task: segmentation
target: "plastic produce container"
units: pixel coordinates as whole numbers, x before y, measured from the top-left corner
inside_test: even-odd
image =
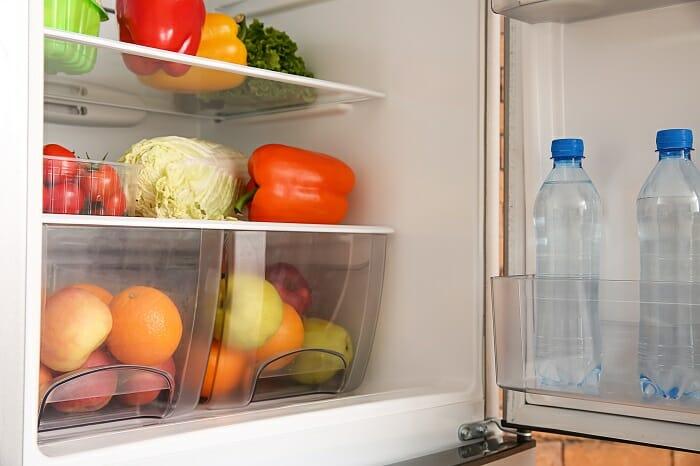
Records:
[[[120,216],[134,216],[136,185],[139,166],[108,162],[102,162],[80,159],[50,156],[43,156],[44,180],[43,209],[44,213]]]
[[[369,358],[378,315],[385,259],[386,235],[372,234],[239,231],[228,233],[224,242],[223,271],[212,343],[200,396],[202,406],[211,409],[243,407],[253,402],[319,393],[334,394],[353,390],[361,384]]]
[[[191,411],[197,405],[210,345],[218,294],[223,236],[220,231],[121,227],[77,227],[48,224],[44,228],[42,319],[39,394],[39,431],[43,432],[119,420],[168,417]]]
[[[107,13],[102,7],[99,0],[44,0],[44,23],[46,27],[95,36],[99,36],[100,23],[108,19]],[[97,49],[86,45],[48,39],[45,42],[45,69],[48,74],[55,74],[61,72],[74,75],[89,73],[93,68],[96,61]]]

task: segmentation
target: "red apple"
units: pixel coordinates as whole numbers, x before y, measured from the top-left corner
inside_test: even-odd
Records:
[[[58,411],[65,413],[86,412],[96,411],[107,405],[110,401],[117,388],[118,376],[116,370],[105,370],[81,376],[57,387],[55,391],[51,393],[49,403],[51,399],[60,400],[51,404]],[[86,361],[78,370],[94,367],[116,364],[114,360],[104,351],[98,349],[91,354]]]
[[[119,396],[119,400],[123,403],[129,406],[140,406],[148,404],[154,401],[158,396],[167,383],[163,377],[155,373],[144,371],[130,371],[134,373],[129,375],[127,380],[122,384],[124,394]],[[169,358],[165,362],[153,367],[168,372],[174,379],[176,371],[173,359]]]
[[[290,305],[301,315],[311,306],[311,290],[307,281],[298,269],[290,264],[280,262],[267,267],[266,272],[266,279],[273,284],[281,297],[282,301]]]

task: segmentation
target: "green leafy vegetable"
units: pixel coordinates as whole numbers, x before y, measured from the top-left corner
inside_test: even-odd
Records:
[[[193,102],[192,97],[176,98],[177,105],[186,111],[195,112],[207,109],[220,109],[219,114],[228,114],[227,107],[233,109],[235,114],[251,111],[308,105],[316,101],[316,89],[257,78],[249,78],[237,88],[220,92],[199,94],[196,98],[198,102]],[[249,66],[312,78],[313,74],[308,70],[302,57],[297,54],[298,46],[287,33],[265,25],[255,18],[249,26],[242,22],[239,34],[247,49]]]
[[[241,36],[248,52],[248,65],[259,68],[302,76],[313,77],[312,73],[307,70],[303,58],[297,55],[298,48],[296,43],[290,38],[286,32],[280,31],[272,27],[265,27],[261,21],[254,19],[251,25],[242,27]]]
[[[142,165],[137,179],[136,210],[138,215],[149,217],[209,219],[223,219],[233,215],[233,207],[238,196],[241,192],[246,175],[247,160],[244,155],[224,146],[207,141],[171,136],[143,140],[133,145],[122,157],[120,161],[129,164]]]

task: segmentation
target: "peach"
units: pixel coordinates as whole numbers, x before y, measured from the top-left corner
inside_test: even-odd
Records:
[[[58,291],[47,299],[41,316],[41,362],[49,368],[59,372],[66,372],[74,370],[84,365],[88,358],[106,339],[112,327],[112,318],[110,309],[105,303],[93,294],[85,290],[73,287],[69,287]]]
[[[64,413],[87,412],[97,411],[108,404],[117,389],[118,377],[118,369],[97,372],[84,375],[58,386],[50,395],[50,400],[58,400],[51,405],[58,411]],[[105,352],[100,349],[91,354],[80,369],[116,364],[114,360]]]
[[[120,401],[129,406],[140,406],[148,404],[154,401],[158,396],[163,388],[168,385],[164,378],[157,374],[145,371],[130,371],[131,373],[126,381],[121,385],[122,389],[120,391],[124,394],[119,397]],[[174,379],[176,372],[174,360],[170,358],[163,363],[152,367],[168,372]]]

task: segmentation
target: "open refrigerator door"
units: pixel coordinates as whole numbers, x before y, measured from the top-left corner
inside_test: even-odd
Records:
[[[639,355],[647,340],[640,339],[640,332],[648,332],[648,308],[660,311],[662,321],[677,313],[686,316],[667,345],[686,345],[687,354],[697,354],[698,340],[692,337],[700,319],[693,280],[672,283],[640,282],[640,257],[635,200],[658,158],[654,151],[654,135],[663,128],[698,128],[695,110],[699,104],[693,78],[697,71],[697,61],[691,60],[700,45],[693,20],[698,14],[699,2],[574,2],[551,0],[540,2],[494,2],[492,8],[506,15],[506,243],[505,276],[492,279],[495,320],[498,384],[505,389],[504,422],[511,426],[647,444],[693,451],[700,451],[700,422],[697,399],[692,396],[692,378],[699,375],[697,364],[689,366],[690,383],[660,395],[650,395]],[[549,142],[559,137],[582,137],[586,145],[584,167],[599,192],[603,210],[600,274],[595,278],[537,277],[536,272],[536,243],[533,207],[539,188],[553,165],[549,158]],[[596,314],[596,335],[602,348],[599,382],[590,387],[546,383],[543,377],[542,320],[550,309],[558,310],[562,322],[571,311],[583,316]],[[666,366],[686,366],[682,363],[666,360]]]

